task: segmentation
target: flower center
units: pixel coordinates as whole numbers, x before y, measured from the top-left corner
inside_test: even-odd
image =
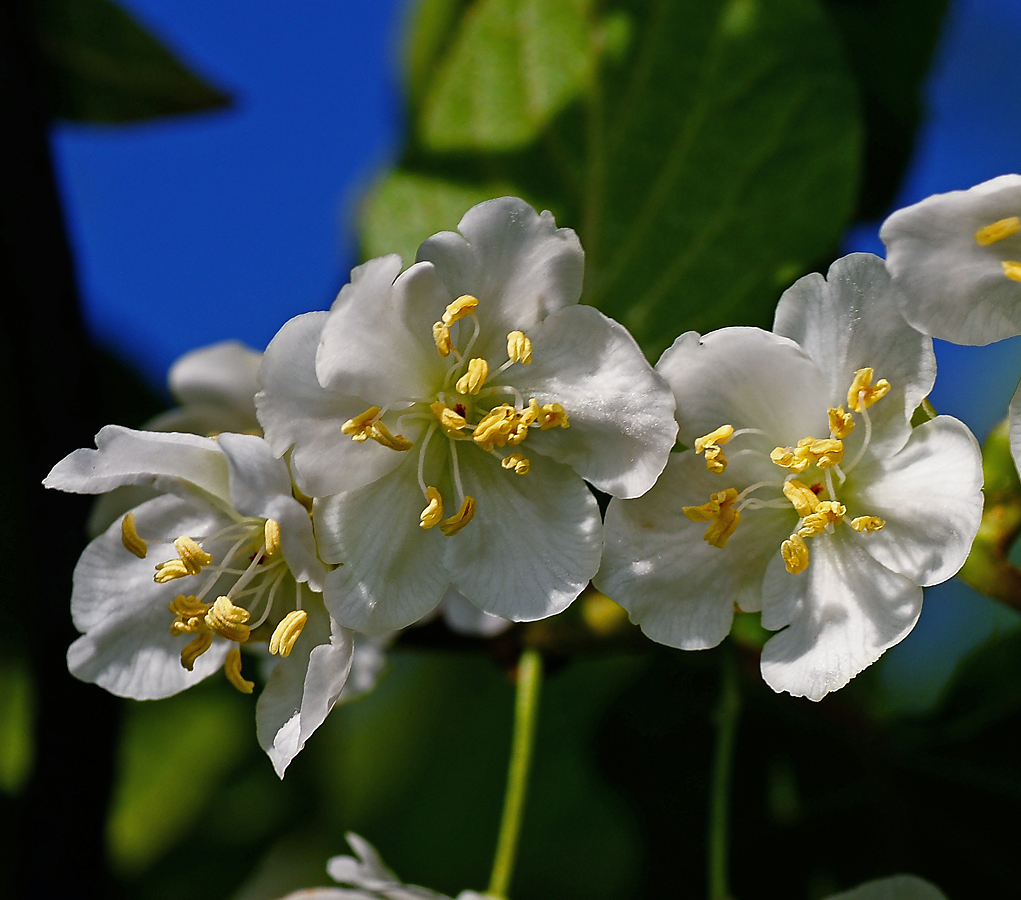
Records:
[[[157,564],[154,579],[158,583],[203,576],[193,593],[178,595],[167,607],[174,617],[169,627],[173,636],[194,635],[181,652],[181,664],[191,672],[195,662],[211,645],[215,636],[239,645],[248,641],[252,632],[270,618],[278,590],[290,571],[281,551],[279,523],[272,519],[243,517],[227,527],[205,536],[181,535],[173,542],[179,556]],[[288,656],[306,623],[307,613],[301,610],[301,586],[296,586],[296,608],[282,618],[269,639],[270,653]],[[137,532],[134,514],[128,513],[122,521],[122,542],[127,550],[140,558],[146,558],[147,545]],[[229,651],[224,671],[234,687],[245,693],[252,693],[254,683],[242,678],[239,648],[235,646]],[[226,581],[231,586],[213,599],[214,587],[223,590]]]
[[[976,231],[974,238],[978,245],[984,247],[992,245],[1010,237],[1021,231],[1021,216],[1011,216],[999,220],[983,227]],[[1015,260],[1001,260],[1004,275],[1009,279],[1021,283],[1021,261]]]
[[[432,327],[432,336],[441,359],[452,358],[441,388],[432,398],[405,398],[390,407],[400,406],[394,428],[399,432],[404,422],[417,419],[427,422],[423,437],[419,441],[418,480],[426,505],[420,515],[420,527],[428,529],[439,525],[445,536],[453,536],[470,523],[476,510],[476,500],[464,492],[460,471],[458,445],[473,446],[498,458],[504,470],[519,475],[527,475],[531,463],[519,447],[532,429],[569,428],[568,412],[558,403],[540,404],[534,397],[527,401],[513,385],[500,383],[499,376],[515,365],[529,365],[532,360],[532,341],[519,329],[507,334],[507,359],[499,364],[470,354],[479,336],[480,324],[475,312],[480,301],[471,295],[462,295],[448,305],[441,318]],[[358,443],[370,439],[399,452],[411,449],[415,444],[399,433],[393,434],[381,420],[391,409],[374,406],[343,424],[342,431]],[[426,451],[434,435],[446,438],[457,513],[445,519],[442,491],[426,479]],[[463,349],[459,349],[460,338],[466,338]]]
[[[873,383],[874,370],[867,367],[857,370],[847,395],[848,412],[843,406],[827,409],[830,433],[826,438],[807,436],[799,440],[796,447],[775,447],[768,456],[771,463],[790,472],[782,481],[759,481],[739,493],[735,487],[712,493],[708,504],[683,507],[684,516],[693,521],[710,523],[703,538],[711,545],[723,549],[740,524],[742,509],[781,508],[793,507],[799,518],[799,524],[781,546],[781,553],[788,571],[795,575],[808,568],[809,552],[807,540],[824,533],[832,534],[847,514],[847,508],[837,499],[837,491],[862,458],[871,441],[872,427],[868,409],[888,393],[892,385],[884,378]],[[729,464],[721,447],[744,435],[766,436],[763,431],[752,428],[736,430],[728,423],[694,441],[694,453],[705,455],[707,470],[721,475]],[[852,461],[844,467],[844,441],[855,427],[854,412],[860,416],[865,429],[864,439]],[[864,515],[852,519],[849,524],[855,532],[864,533],[881,530],[886,523],[878,516]],[[765,488],[779,488],[783,498],[767,499],[750,496]],[[763,457],[762,451],[748,448],[738,451],[732,458],[745,454]],[[815,469],[816,477],[799,480],[794,476]]]

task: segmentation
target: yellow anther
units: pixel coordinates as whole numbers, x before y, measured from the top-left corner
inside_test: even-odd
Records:
[[[527,427],[536,422],[540,414],[540,407],[537,400],[531,398],[527,408],[517,415],[520,424],[527,428]]]
[[[814,512],[819,503],[818,497],[812,489],[796,479],[784,483],[782,489],[784,494],[794,507],[799,517],[807,516]]]
[[[569,428],[569,418],[561,404],[557,403],[546,404],[541,407],[538,418],[540,429],[544,431],[554,427]]]
[[[521,475],[527,474],[530,468],[530,461],[520,452],[514,452],[505,457],[501,462],[501,466],[506,469],[512,469],[516,474]]]
[[[804,518],[801,526],[796,533],[801,537],[813,537],[820,534],[830,525],[838,524],[846,513],[846,509],[842,504],[832,501],[820,501],[814,512]]]
[[[224,671],[227,678],[234,687],[241,692],[247,694],[252,694],[254,687],[254,682],[249,681],[242,676],[241,671],[241,658],[240,649],[235,646],[228,653],[224,665]]]
[[[185,577],[192,574],[189,570],[184,561],[178,558],[174,558],[165,562],[157,564],[154,576],[154,581],[158,583],[165,583],[178,578]]]
[[[473,314],[478,304],[477,298],[471,295],[466,294],[459,297],[450,303],[446,308],[442,318],[442,324],[449,326],[460,319]]]
[[[877,531],[883,529],[886,523],[882,518],[875,516],[862,516],[854,518],[850,523],[851,527],[857,532],[866,532]]]
[[[295,643],[300,636],[306,623],[308,616],[304,610],[293,610],[282,619],[273,632],[269,642],[269,654],[278,654],[282,657],[287,657],[291,652]]]
[[[792,574],[799,574],[807,568],[809,563],[809,556],[807,544],[799,534],[792,534],[789,539],[784,541],[781,546],[781,553],[788,572]]]
[[[281,546],[280,541],[281,534],[279,523],[272,519],[266,519],[264,527],[264,538],[266,549],[266,555],[271,556],[279,552]]]
[[[175,540],[174,545],[189,574],[199,574],[203,567],[212,563],[212,556],[203,550],[200,545],[188,536],[180,536]]]
[[[786,468],[796,473],[802,473],[811,463],[811,459],[803,454],[797,454],[791,447],[775,447],[770,454],[770,458],[774,464]]]
[[[456,439],[465,439],[466,435],[462,433],[467,424],[465,417],[447,406],[442,402],[437,400],[430,405],[430,409],[439,421],[442,429],[447,435]]]
[[[841,406],[840,407],[828,409],[829,425],[831,438],[840,439],[846,438],[854,428],[853,416]]]
[[[524,335],[522,331],[512,331],[507,336],[507,354],[510,360],[514,362],[526,365],[530,364],[532,360],[532,345],[530,339]]]
[[[426,529],[432,528],[440,522],[443,516],[443,504],[441,495],[437,488],[429,486],[426,492],[427,505],[420,515],[420,527]]]
[[[198,657],[207,651],[211,645],[213,638],[212,632],[206,631],[200,633],[181,650],[181,663],[183,667],[189,671],[193,670],[194,664]]]
[[[842,460],[844,451],[843,442],[837,439],[824,439],[820,440],[813,440],[806,448],[818,467],[823,468],[839,464]]]
[[[1021,217],[1014,216],[999,220],[978,230],[974,236],[975,242],[981,246],[988,246],[1013,235],[1021,231]]]
[[[245,624],[250,618],[249,612],[244,608],[234,605],[228,597],[220,595],[205,615],[205,624],[213,631],[222,637],[240,643],[248,640],[250,632],[249,626]]]
[[[369,430],[373,422],[380,412],[380,407],[376,406],[372,406],[361,414],[346,421],[341,427],[342,433],[350,435],[355,442],[363,442],[370,437]]]
[[[403,452],[409,450],[413,447],[413,442],[409,440],[402,435],[393,435],[382,421],[376,421],[369,426],[367,430],[368,436],[382,445],[390,449]]]
[[[722,491],[712,493],[708,503],[697,506],[686,506],[681,509],[686,517],[693,521],[702,522],[712,521],[718,518],[722,508],[730,506],[736,501],[738,494],[737,490],[733,488],[728,488]]]
[[[455,384],[456,390],[462,394],[477,394],[485,382],[489,372],[488,362],[481,358],[474,358],[469,361],[467,371]]]
[[[502,404],[490,410],[476,426],[473,435],[474,441],[486,451],[505,446],[508,438],[517,423],[517,414],[515,408],[507,404]]]
[[[842,460],[844,450],[842,441],[835,439],[818,439],[807,437],[799,441],[797,448],[777,447],[770,453],[770,458],[776,465],[786,468],[795,473],[801,473],[813,464],[823,468],[837,464]]]
[[[474,516],[476,508],[476,502],[472,496],[466,496],[463,501],[459,510],[455,515],[441,522],[440,527],[442,532],[449,537],[456,534],[470,523]]]
[[[872,381],[874,370],[869,366],[856,371],[852,384],[848,391],[847,400],[848,407],[855,412],[862,413],[862,403],[866,409],[871,406],[887,394],[892,386],[886,379],[881,379],[873,386]]]
[[[706,468],[716,474],[722,474],[725,470],[728,462],[721,446],[731,441],[734,431],[732,425],[726,424],[705,435],[695,439],[694,450],[696,454],[705,454]]]
[[[193,633],[205,630],[204,616],[209,609],[209,605],[197,600],[195,596],[178,595],[175,599],[168,604],[168,609],[176,617],[170,628],[170,633],[175,636],[187,633]]]
[[[1021,261],[1014,261],[1008,260],[1002,262],[1003,272],[1008,279],[1021,283]]]
[[[124,517],[122,521],[122,544],[127,550],[140,559],[145,559],[147,554],[147,543],[137,533],[135,519],[133,512],[128,512]]]
[[[435,343],[440,356],[444,358],[448,357],[454,348],[450,338],[450,327],[442,322],[436,322],[432,327],[432,331]]]

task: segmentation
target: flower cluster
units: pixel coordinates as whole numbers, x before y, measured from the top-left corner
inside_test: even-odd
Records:
[[[396,255],[359,265],[329,311],[307,313],[286,323],[262,355],[231,342],[189,354],[171,371],[171,388],[181,405],[140,432],[109,425],[97,437],[97,450],[77,450],[54,467],[45,484],[61,490],[105,495],[94,515],[95,538],[82,555],[73,580],[72,615],[82,635],[68,651],[71,672],[127,698],[167,697],[221,668],[239,691],[254,690],[239,650],[255,651],[266,683],[257,705],[258,738],[281,774],[337,701],[372,686],[392,633],[442,612],[451,627],[482,635],[563,612],[592,579],[654,640],[686,650],[714,646],[730,631],[734,608],[761,612],[764,627],[778,632],[762,651],[762,674],[773,688],[816,699],[841,686],[909,632],[921,611],[922,588],[951,577],[966,559],[982,510],[980,457],[975,439],[960,422],[944,416],[912,421],[935,379],[935,361],[922,310],[932,299],[924,269],[944,251],[921,248],[922,216],[904,210],[883,229],[892,242],[890,270],[876,257],[856,254],[796,283],[779,302],[773,332],[741,327],[679,337],[653,369],[626,329],[580,301],[585,257],[576,235],[513,197],[474,206],[454,231],[429,237],[408,269]],[[1003,291],[1021,290],[1015,258],[1017,182],[1007,179],[968,212],[976,252],[983,285],[997,253],[1001,280],[975,302],[977,311],[1003,304]],[[612,497],[603,524],[594,490]],[[999,335],[1006,312],[991,327],[968,335]],[[937,204],[941,229],[954,217]]]

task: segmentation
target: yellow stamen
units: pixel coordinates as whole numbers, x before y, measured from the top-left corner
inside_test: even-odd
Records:
[[[1002,262],[1003,271],[1007,278],[1017,282],[1021,283],[1021,261],[1014,261],[1008,260]]]
[[[798,480],[792,480],[784,483],[782,489],[784,494],[794,507],[799,517],[805,517],[813,513],[819,505],[818,497],[813,490]]]
[[[820,501],[814,512],[804,518],[802,525],[797,531],[797,535],[803,538],[816,536],[824,531],[828,525],[838,524],[846,513],[846,509],[842,504],[832,501]]]
[[[532,360],[532,345],[530,339],[525,336],[523,332],[519,331],[511,331],[507,337],[507,352],[509,359],[514,362],[526,365],[530,364]]]
[[[282,619],[275,629],[269,641],[269,654],[278,654],[282,657],[287,657],[291,652],[296,641],[300,637],[308,617],[304,610],[293,610]]]
[[[840,439],[846,438],[854,428],[854,423],[852,415],[841,406],[836,408],[829,408],[828,411],[830,432],[831,438]]]
[[[409,440],[402,435],[393,435],[382,421],[376,421],[369,426],[367,430],[369,436],[378,443],[390,449],[403,452],[409,450],[414,446],[412,441]]]
[[[437,400],[430,405],[430,409],[439,421],[442,429],[447,435],[456,439],[465,439],[466,435],[462,433],[467,424],[465,417],[447,406],[442,402]]]
[[[340,427],[343,434],[351,435],[352,439],[357,442],[363,442],[370,437],[369,430],[373,422],[380,412],[380,407],[376,406],[372,406],[362,413],[348,420]]]
[[[508,404],[502,404],[490,410],[476,426],[473,435],[474,441],[486,451],[490,451],[497,447],[504,447],[516,423],[517,417],[516,409]]]
[[[477,298],[471,295],[466,294],[459,297],[453,301],[447,306],[442,318],[442,324],[449,326],[464,317],[473,314],[478,304]]]
[[[224,665],[224,671],[227,678],[234,687],[241,692],[247,694],[252,694],[254,687],[254,682],[249,681],[242,676],[241,671],[241,656],[239,648],[235,646],[228,653]]]
[[[531,398],[527,408],[518,414],[519,423],[527,427],[536,422],[540,414],[540,408],[537,400]]]
[[[694,444],[694,450],[696,454],[705,454],[706,468],[716,474],[721,474],[725,471],[728,461],[721,447],[732,439],[734,431],[732,425],[726,424],[703,436],[696,438]]]
[[[266,556],[272,556],[280,550],[280,537],[281,535],[279,523],[272,519],[266,519],[264,527],[264,537],[266,548]]]
[[[426,529],[432,528],[439,523],[443,516],[443,507],[442,498],[437,488],[429,486],[426,493],[426,497],[428,504],[422,512],[420,516],[420,527]]]
[[[180,536],[175,540],[174,545],[189,574],[199,574],[203,567],[212,563],[212,556],[203,550],[198,543],[188,536]]]
[[[686,506],[681,509],[686,517],[693,521],[701,522],[712,521],[718,518],[722,507],[731,505],[736,501],[738,494],[737,490],[733,488],[728,488],[722,491],[712,493],[709,503],[698,506]]]
[[[733,506],[739,496],[735,488],[729,488],[712,494],[709,502],[700,506],[683,507],[682,511],[691,521],[705,521],[710,522],[703,538],[711,545],[723,549],[741,521],[740,513]]]
[[[1021,231],[1021,217],[1014,216],[999,220],[978,230],[974,236],[975,242],[981,246],[988,246],[1013,235]]]
[[[441,522],[440,525],[441,531],[448,537],[455,535],[470,523],[474,516],[476,508],[476,502],[472,496],[466,496],[458,512],[453,516]]]
[[[432,327],[433,336],[439,355],[443,358],[448,357],[453,350],[453,346],[450,337],[450,327],[442,322],[436,322]]]
[[[808,567],[809,561],[808,547],[802,537],[798,534],[792,534],[789,539],[783,542],[781,546],[781,553],[788,572],[792,574],[798,574],[802,572]]]
[[[127,550],[140,559],[145,559],[147,554],[147,542],[139,536],[136,527],[134,512],[128,512],[124,517],[122,521],[122,544]]]
[[[240,643],[248,640],[250,632],[249,626],[245,624],[250,618],[250,614],[246,609],[236,606],[227,596],[220,596],[212,605],[205,617],[205,623],[210,629],[226,639]]]
[[[462,394],[477,394],[488,376],[489,369],[488,362],[481,358],[474,358],[469,361],[467,371],[455,384],[456,390]]]
[[[770,453],[770,458],[776,465],[786,468],[795,473],[800,473],[813,464],[823,468],[839,464],[843,457],[844,450],[842,441],[835,439],[818,439],[807,437],[799,441],[797,448],[777,447]]]
[[[875,516],[862,516],[854,518],[850,523],[851,527],[857,532],[868,532],[877,531],[883,529],[886,523],[882,518]]]
[[[868,408],[887,394],[892,386],[886,379],[881,379],[872,386],[874,370],[869,366],[856,371],[852,384],[848,391],[847,398],[847,405],[852,411],[862,413],[862,407],[859,401],[860,395],[865,395],[861,398],[864,408]]]
[[[206,631],[200,633],[181,650],[181,663],[183,667],[189,671],[193,670],[194,664],[198,657],[207,651],[211,645],[213,637],[212,632]]]
[[[175,599],[168,604],[168,610],[177,617],[170,627],[170,633],[175,636],[187,633],[194,633],[205,630],[204,616],[209,609],[209,605],[197,600],[195,596],[178,595]]]
[[[561,404],[557,403],[546,404],[541,407],[538,418],[540,429],[544,431],[554,427],[569,428],[569,418]]]
[[[514,452],[505,457],[501,462],[501,466],[506,469],[512,469],[516,474],[521,475],[527,474],[530,468],[530,461],[520,452]]]
[[[707,527],[704,538],[710,545],[721,549],[725,547],[730,537],[736,531],[741,519],[740,513],[736,509],[729,507],[721,509],[720,516]]]
[[[192,574],[189,570],[184,561],[178,558],[174,558],[165,562],[157,564],[154,576],[154,581],[162,584],[178,578],[185,577]]]

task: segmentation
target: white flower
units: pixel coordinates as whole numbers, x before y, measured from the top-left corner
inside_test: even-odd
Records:
[[[887,247],[887,265],[897,287],[901,288],[903,312],[910,323],[926,334],[960,344],[978,345],[1021,334],[1021,175],[1004,175],[966,190],[935,195],[891,215],[883,224],[879,235]]]
[[[745,611],[761,611],[763,627],[782,631],[765,644],[760,669],[772,688],[817,700],[844,684],[908,634],[920,613],[923,586],[940,583],[953,575],[964,562],[979,524],[982,509],[980,452],[973,436],[961,422],[942,415],[911,429],[911,414],[930,390],[936,371],[930,340],[909,327],[898,313],[881,259],[857,253],[834,263],[827,276],[807,275],[784,294],[778,306],[773,334],[752,328],[726,328],[704,336],[686,333],[664,354],[657,367],[675,390],[680,441],[693,448],[673,457],[655,488],[638,500],[611,501],[606,518],[607,544],[596,586],[626,608],[648,636],[670,646],[693,650],[717,645],[729,631],[735,604]]]
[[[896,875],[867,882],[851,890],[830,896],[826,900],[947,900],[945,894],[934,885],[927,881],[912,875]]]
[[[561,611],[574,600],[597,569],[603,532],[595,500],[582,479],[616,496],[637,496],[649,489],[664,466],[675,432],[672,395],[625,329],[592,308],[579,306],[584,256],[576,235],[516,198],[505,198],[476,205],[460,222],[461,233],[436,234],[419,248],[419,262],[402,274],[399,256],[382,257],[355,269],[330,312],[302,315],[286,324],[267,349],[256,406],[268,439],[279,456],[289,451],[298,488],[316,499],[314,511],[321,555],[329,562],[345,564],[329,574],[324,597],[339,621],[369,635],[405,626],[432,611],[451,587],[484,612],[518,621],[535,620]]]
[[[356,834],[348,832],[346,838],[357,857],[338,856],[329,860],[327,870],[332,879],[343,887],[337,888],[321,888],[298,891],[288,895],[284,900],[452,900],[447,896],[417,885],[406,885],[387,867],[371,844]],[[485,895],[465,890],[455,900],[487,900]]]
[[[141,432],[109,425],[96,436],[97,450],[78,449],[55,466],[44,485],[75,493],[102,493],[124,485],[142,485],[160,494],[123,515],[85,549],[75,569],[71,604],[74,623],[83,634],[68,649],[68,664],[72,674],[126,698],[151,699],[167,697],[196,683],[222,666],[233,686],[250,693],[254,685],[243,676],[239,647],[265,644],[276,661],[256,708],[258,738],[280,775],[330,711],[345,685],[352,662],[352,635],[327,613],[320,594],[327,570],[318,557],[308,510],[294,497],[288,468],[260,437],[225,433],[217,441],[188,434]]]

